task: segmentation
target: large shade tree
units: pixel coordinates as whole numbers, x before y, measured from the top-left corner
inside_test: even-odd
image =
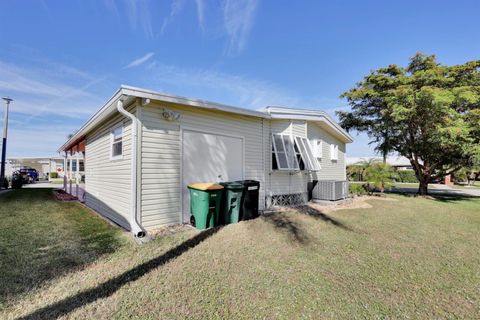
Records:
[[[396,152],[408,158],[420,183],[419,193],[423,195],[427,194],[428,184],[473,163],[480,158],[480,60],[467,62],[463,64],[450,66],[439,64],[433,55],[418,54],[413,57],[406,68],[393,65],[373,71],[353,88],[341,95],[348,100],[352,111],[337,112],[341,125],[348,130],[354,129],[360,132],[366,132],[376,146],[376,150],[385,155],[389,152]]]

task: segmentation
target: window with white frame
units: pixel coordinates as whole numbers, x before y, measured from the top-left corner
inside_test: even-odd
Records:
[[[121,159],[123,155],[123,126],[120,126],[111,131],[111,159]]]
[[[320,170],[320,166],[312,150],[312,147],[309,140],[303,137],[296,136],[295,139],[296,145],[298,145],[303,161],[305,165],[305,169],[308,170],[312,171],[316,171]]]
[[[316,158],[314,157],[310,143],[306,138],[282,134],[272,134],[272,169],[277,170],[313,170],[311,171],[319,170],[320,166]]]
[[[315,158],[317,158],[321,159],[323,156],[323,145],[322,140],[321,140],[313,139],[315,140],[311,140],[312,150]]]
[[[334,144],[331,144],[330,147],[330,156],[331,160],[335,160],[334,161],[338,160],[338,145]]]
[[[294,145],[292,139],[290,135],[278,134],[272,134],[272,168],[278,170],[299,170],[298,160],[296,159]]]

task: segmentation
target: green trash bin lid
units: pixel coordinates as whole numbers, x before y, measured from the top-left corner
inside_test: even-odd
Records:
[[[222,185],[213,183],[196,183],[188,185],[188,188],[193,189],[204,191],[213,190],[220,190],[224,188]]]
[[[236,182],[223,182],[221,183],[220,183],[225,189],[230,190],[237,190],[242,189],[245,187],[241,184]]]

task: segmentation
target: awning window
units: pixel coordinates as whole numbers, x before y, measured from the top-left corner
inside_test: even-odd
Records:
[[[316,158],[314,157],[310,143],[307,139],[298,136],[292,137],[291,135],[283,134],[272,134],[272,163],[273,169],[282,170],[308,170],[313,171],[320,170],[320,166]]]
[[[313,153],[312,148],[308,139],[304,138],[305,137],[296,136],[295,141],[299,147],[300,152],[306,167],[306,170],[315,171],[316,171],[320,170],[320,166],[317,159],[316,158]]]

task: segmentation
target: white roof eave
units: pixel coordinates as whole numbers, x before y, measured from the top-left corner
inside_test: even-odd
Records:
[[[346,143],[353,142],[352,137],[337,124],[325,113],[320,111],[273,107],[272,106],[260,111],[231,106],[203,100],[189,98],[162,93],[140,88],[130,86],[122,85],[92,117],[69,139],[58,149],[59,153],[68,149],[75,142],[83,137],[99,124],[116,111],[116,102],[122,97],[149,99],[155,101],[167,102],[207,109],[212,110],[216,110],[224,112],[269,119],[286,119],[317,121],[325,123],[341,136]]]
[[[326,113],[322,111],[316,110],[297,109],[282,107],[268,107],[263,110],[270,115],[272,119],[284,119],[303,120],[322,123],[325,124],[333,130],[342,138],[343,142],[348,143],[352,143],[353,139],[350,134],[346,131],[339,125]]]

